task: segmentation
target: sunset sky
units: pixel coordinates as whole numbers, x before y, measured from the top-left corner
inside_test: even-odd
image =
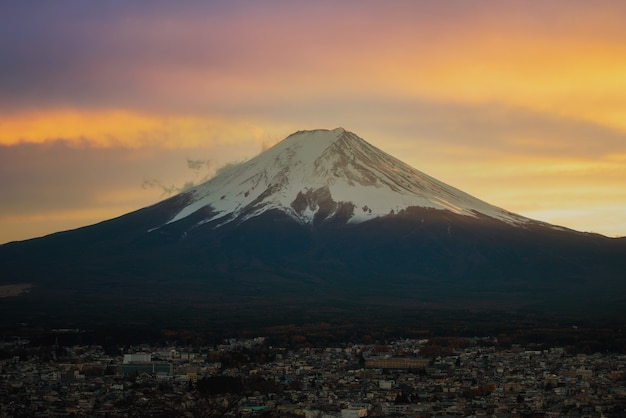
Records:
[[[84,1],[32,2],[0,1],[0,243],[25,239],[94,223],[144,207],[209,178],[224,165],[247,160],[296,130],[343,127],[423,172],[497,206],[539,220],[614,237],[626,235],[626,1],[555,0],[551,1],[267,1]]]

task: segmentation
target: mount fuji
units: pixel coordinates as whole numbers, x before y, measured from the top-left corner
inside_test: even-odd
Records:
[[[223,223],[235,220],[241,222],[273,209],[283,212],[300,224],[314,224],[339,216],[346,218],[349,223],[357,223],[403,211],[410,207],[441,209],[468,216],[484,215],[513,224],[525,224],[529,220],[485,203],[459,190],[440,182],[376,148],[354,134],[338,128],[331,131],[319,130],[294,133],[266,152],[189,192],[189,203],[169,222],[175,222],[203,209],[210,208],[210,214],[202,223],[221,218]]]
[[[313,320],[329,316],[369,315],[376,318],[381,312],[472,309],[622,315],[626,309],[626,239],[583,233],[533,220],[498,208],[420,172],[342,128],[296,132],[251,160],[228,169],[205,183],[156,204],[99,224],[34,239],[0,246],[0,288],[27,290],[2,299],[0,311],[5,322],[27,321],[58,326],[131,322],[172,326],[184,324],[208,325],[222,322],[275,324],[294,319]]]

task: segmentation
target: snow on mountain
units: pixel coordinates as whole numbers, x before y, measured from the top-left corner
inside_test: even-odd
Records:
[[[489,204],[441,182],[415,169],[366,142],[353,133],[338,128],[333,130],[299,131],[257,156],[221,174],[189,191],[189,203],[171,219],[170,223],[185,218],[203,208],[210,208],[209,214],[201,223],[216,220],[221,224],[237,219],[245,220],[271,209],[281,210],[299,222],[305,224],[334,217],[340,213],[354,223],[396,213],[410,207],[420,207],[451,211],[457,214],[475,217],[480,214],[516,225],[527,223],[531,220]]]

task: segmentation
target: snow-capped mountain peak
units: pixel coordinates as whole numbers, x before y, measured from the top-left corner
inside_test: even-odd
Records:
[[[221,224],[236,220],[242,221],[272,209],[280,210],[299,222],[306,224],[326,220],[340,215],[355,223],[397,213],[410,207],[420,207],[451,211],[458,214],[475,217],[480,214],[514,224],[527,223],[528,219],[500,209],[441,182],[415,169],[375,147],[351,132],[338,128],[333,130],[298,131],[257,156],[219,175],[188,192],[188,203],[169,222],[175,222],[203,209],[208,209],[201,223],[217,220]]]

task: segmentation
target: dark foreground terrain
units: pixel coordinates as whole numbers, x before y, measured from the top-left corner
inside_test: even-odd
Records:
[[[134,322],[130,321],[80,328],[52,328],[36,324],[18,323],[3,326],[0,330],[3,339],[18,337],[46,345],[60,342],[64,344],[95,344],[109,346],[149,343],[160,344],[167,342],[185,345],[211,345],[228,338],[250,338],[260,335],[268,336],[277,346],[318,345],[331,345],[349,342],[370,343],[402,338],[497,337],[504,348],[512,345],[541,344],[548,346],[570,346],[578,352],[626,352],[626,318],[584,318],[531,313],[519,313],[495,311],[457,311],[425,310],[418,312],[391,311],[386,315],[369,315],[365,312],[361,315],[346,316],[306,317],[291,316],[282,319],[281,323],[247,322],[240,318],[225,318],[221,321],[197,322],[173,327],[171,322]]]

